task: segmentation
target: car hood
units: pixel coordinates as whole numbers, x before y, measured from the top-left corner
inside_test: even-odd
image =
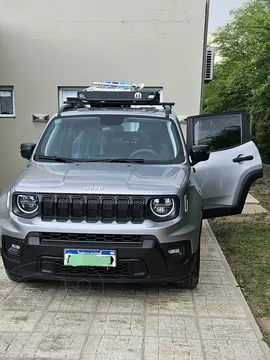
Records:
[[[116,163],[58,163],[39,163],[33,162],[26,167],[19,175],[14,185],[14,191],[25,192],[48,193],[75,193],[84,194],[93,193],[98,194],[153,195],[157,194],[162,195],[173,195],[178,194],[180,189],[188,179],[189,168],[185,165],[158,165],[138,164]]]

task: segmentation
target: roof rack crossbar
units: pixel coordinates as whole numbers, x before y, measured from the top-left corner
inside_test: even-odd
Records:
[[[171,108],[176,104],[173,102],[168,102],[152,103],[148,101],[124,100],[119,101],[117,100],[87,100],[78,98],[74,98],[68,97],[64,104],[58,112],[62,112],[69,111],[76,108],[84,108],[85,106],[98,107],[119,107],[119,108],[135,106],[147,106],[147,108],[155,108],[161,106],[164,108],[166,115],[171,114]]]

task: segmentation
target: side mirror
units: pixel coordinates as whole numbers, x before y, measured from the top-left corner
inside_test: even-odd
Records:
[[[197,145],[192,147],[191,152],[192,166],[193,166],[200,162],[208,160],[210,155],[210,150],[208,145]]]
[[[36,145],[37,144],[31,143],[22,143],[20,147],[20,152],[22,157],[29,160],[31,157],[33,152]]]

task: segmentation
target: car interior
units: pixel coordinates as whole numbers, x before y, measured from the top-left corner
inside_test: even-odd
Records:
[[[66,122],[64,120],[59,128],[55,127],[48,139],[45,151],[46,156],[47,155],[78,159],[105,158],[127,158],[151,160],[169,160],[175,158],[175,148],[168,130],[167,122],[149,121],[130,118],[126,118],[119,124],[110,125],[101,123],[99,118],[90,117],[89,121],[80,121]]]

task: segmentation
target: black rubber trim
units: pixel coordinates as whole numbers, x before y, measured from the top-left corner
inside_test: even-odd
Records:
[[[245,180],[243,182],[241,190],[239,194],[239,197],[236,205],[230,206],[226,206],[222,205],[218,206],[207,206],[203,207],[203,219],[206,219],[227,216],[241,214],[243,210],[249,190],[252,184],[258,179],[263,177],[263,169],[261,169],[252,172],[246,176]]]

